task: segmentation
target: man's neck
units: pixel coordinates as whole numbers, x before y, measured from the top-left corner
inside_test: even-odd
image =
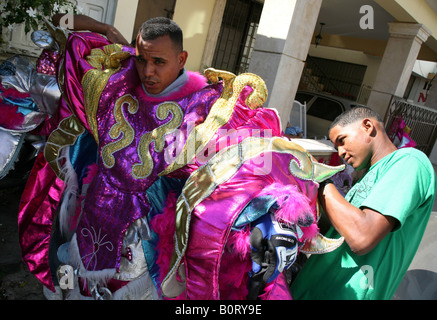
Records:
[[[373,165],[386,156],[397,150],[397,147],[389,140],[388,136],[384,135],[383,137],[376,142],[375,141],[373,154],[371,158],[371,166]]]

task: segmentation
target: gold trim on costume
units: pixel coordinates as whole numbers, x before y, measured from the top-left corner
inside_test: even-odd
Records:
[[[157,152],[162,152],[165,144],[164,137],[172,132],[180,126],[183,120],[184,114],[180,106],[174,102],[164,102],[157,106],[156,117],[160,120],[166,120],[171,113],[172,116],[170,120],[164,124],[147,133],[142,136],[138,146],[138,152],[141,162],[132,166],[132,176],[137,179],[144,179],[148,177],[152,171],[154,163],[150,153],[149,147],[150,143],[154,142],[154,150]]]
[[[85,129],[78,119],[73,115],[71,115],[61,121],[56,129],[52,132],[48,138],[46,145],[44,149],[44,155],[47,161],[52,168],[56,174],[60,179],[64,180],[64,175],[61,170],[62,165],[59,162],[60,150],[64,147],[69,146],[74,144],[79,136],[84,133]]]
[[[134,139],[135,134],[134,130],[130,124],[127,120],[124,114],[122,109],[123,105],[127,104],[128,105],[127,109],[130,114],[134,114],[138,111],[139,105],[137,100],[129,94],[128,94],[117,99],[114,105],[114,118],[116,122],[111,128],[109,132],[110,138],[114,140],[119,138],[122,134],[122,138],[116,141],[109,143],[102,147],[101,155],[103,160],[103,164],[108,168],[112,168],[115,163],[114,153],[126,147],[131,144]]]
[[[218,129],[227,123],[231,117],[237,100],[245,86],[251,86],[254,91],[250,94],[246,100],[246,104],[252,109],[261,107],[267,98],[267,89],[265,83],[259,76],[250,73],[246,73],[236,76],[229,72],[208,68],[205,72],[206,77],[213,83],[217,83],[221,77],[223,80],[223,90],[221,95],[213,105],[207,117],[204,122],[196,126],[189,134],[182,150],[171,164],[163,171],[159,175],[166,175],[182,167],[191,162],[198,153],[202,151]]]
[[[101,94],[111,76],[119,70],[121,66],[121,61],[129,57],[131,53],[122,51],[122,45],[112,44],[104,47],[104,49],[93,49],[87,59],[91,66],[95,68],[88,71],[84,76],[82,82],[84,97],[85,109],[90,128],[96,142],[98,143],[98,138],[96,114]],[[71,115],[60,122],[58,126],[50,135],[44,150],[44,156],[59,178],[63,180],[64,176],[61,170],[61,166],[59,157],[60,150],[64,147],[74,144],[79,136],[86,130],[75,115]],[[61,45],[61,49],[64,50],[67,39],[67,34],[63,29],[57,28],[48,23],[49,30],[56,39]],[[59,75],[59,86],[63,97],[64,68],[61,68]],[[69,104],[68,100],[64,98],[71,111],[75,113]],[[62,59],[61,63],[65,63]]]
[[[86,72],[82,80],[82,84],[84,96],[85,109],[89,126],[96,142],[99,143],[98,138],[97,121],[96,117],[99,101],[102,93],[110,77],[117,72],[118,72],[121,67],[121,61],[131,56],[130,53],[122,50],[122,45],[118,44],[111,44],[104,47],[103,50],[98,48],[92,49],[90,54],[87,58],[87,60],[91,66],[95,68]]]
[[[304,245],[300,249],[301,252],[308,254],[322,254],[334,251],[336,249],[344,242],[344,236],[337,239],[328,238],[323,235],[318,233],[316,237],[312,239],[306,241]]]

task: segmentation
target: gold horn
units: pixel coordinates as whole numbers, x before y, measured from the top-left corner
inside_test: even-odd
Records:
[[[292,174],[297,177],[301,179],[308,180],[312,180],[319,183],[331,177],[335,174],[345,169],[345,165],[335,166],[330,166],[316,161],[306,152],[298,150],[293,150],[289,153],[291,154],[297,159],[292,159],[289,164],[289,169]]]
[[[340,237],[339,239],[334,239],[328,238],[323,235],[318,233],[316,237],[312,239],[306,241],[304,245],[301,247],[300,251],[307,254],[322,254],[334,251],[336,249],[344,242],[344,238]]]
[[[313,181],[315,181],[319,183],[331,177],[335,174],[345,169],[345,165],[334,166],[330,166],[322,163],[314,162],[313,163]]]

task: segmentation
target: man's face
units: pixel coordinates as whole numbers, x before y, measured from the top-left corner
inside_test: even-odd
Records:
[[[351,165],[355,170],[360,170],[366,167],[371,159],[370,132],[371,128],[366,127],[365,123],[361,121],[357,121],[343,127],[338,125],[332,128],[329,134],[329,137],[338,151],[339,156],[343,158],[347,164]]]
[[[159,94],[171,84],[179,75],[185,64],[187,57],[187,52],[178,50],[171,40],[169,36],[160,37],[154,40],[143,40],[139,34],[136,41],[136,65],[138,74],[148,93],[153,94]]]

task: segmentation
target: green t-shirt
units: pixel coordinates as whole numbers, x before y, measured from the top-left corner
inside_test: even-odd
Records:
[[[386,215],[396,218],[399,222],[398,226],[391,232],[369,253],[361,256],[354,254],[345,241],[339,248],[332,252],[319,255],[311,255],[291,287],[293,299],[391,299],[404,276],[418,248],[430,216],[434,204],[436,189],[436,178],[434,170],[429,160],[423,152],[413,148],[402,148],[388,155],[372,166],[359,182],[355,184],[346,196],[346,200],[360,209],[367,207]],[[325,236],[331,238],[340,238],[338,233],[332,226]]]

